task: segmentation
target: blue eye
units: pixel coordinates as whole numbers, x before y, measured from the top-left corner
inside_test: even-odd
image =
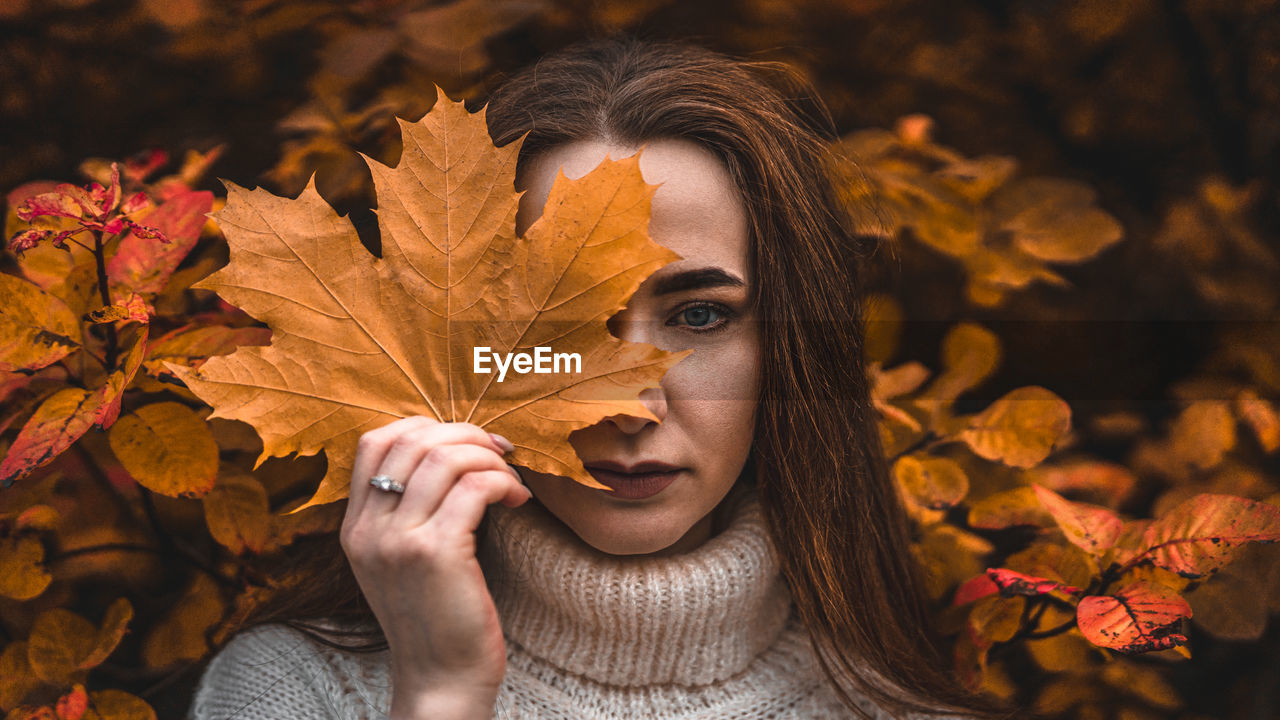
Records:
[[[702,303],[691,305],[679,311],[667,324],[672,325],[683,325],[696,332],[712,332],[724,328],[731,313],[727,309],[711,304]]]

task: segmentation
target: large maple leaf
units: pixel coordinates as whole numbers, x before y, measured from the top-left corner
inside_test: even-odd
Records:
[[[685,355],[614,338],[605,326],[649,274],[679,256],[653,242],[646,233],[654,187],[642,181],[637,157],[609,161],[575,182],[558,172],[542,217],[520,238],[514,231],[519,194],[512,189],[520,140],[495,149],[488,135],[483,110],[472,115],[438,89],[436,106],[416,124],[400,120],[404,150],[394,169],[367,157],[376,188],[383,257],[376,259],[361,244],[353,227],[318,195],[313,180],[295,200],[228,184],[227,205],[214,216],[230,243],[230,264],[199,283],[272,328],[271,345],[246,347],[210,360],[197,370],[168,365],[196,395],[216,409],[213,415],[252,424],[264,440],[261,458],[325,451],[329,467],[309,506],[345,498],[358,439],[365,432],[411,414],[472,423],[507,437],[517,446],[509,462],[597,487],[569,444],[569,434],[617,413],[656,419],[637,398]],[[501,356],[548,347],[555,353],[579,353],[580,372],[500,374],[490,356],[487,373],[473,372],[477,346]]]

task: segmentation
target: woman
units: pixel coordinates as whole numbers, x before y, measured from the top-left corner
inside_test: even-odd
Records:
[[[193,718],[344,718],[631,717],[899,717],[952,713],[985,716],[986,706],[957,689],[934,651],[901,509],[886,477],[862,357],[857,268],[872,250],[854,232],[824,170],[831,123],[817,100],[806,116],[783,93],[810,91],[772,64],[740,62],[687,44],[608,40],[580,45],[545,59],[505,83],[489,100],[485,115],[497,146],[525,135],[516,179],[524,193],[516,223],[521,232],[540,214],[557,171],[579,178],[605,159],[639,154],[645,181],[661,184],[653,200],[649,235],[683,257],[649,277],[610,326],[623,339],[694,351],[641,398],[660,421],[617,415],[575,434],[574,444],[591,474],[614,491],[600,491],[557,477],[515,472],[501,459],[511,444],[474,426],[409,417],[363,436],[340,540],[350,567],[333,551],[334,568],[284,606],[258,616],[262,624],[240,635],[211,662],[195,699]]]

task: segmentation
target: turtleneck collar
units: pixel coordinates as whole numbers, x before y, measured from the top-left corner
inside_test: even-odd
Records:
[[[674,683],[695,686],[720,682],[744,670],[754,657],[773,644],[785,627],[790,611],[790,598],[779,569],[776,549],[769,535],[754,485],[739,483],[726,498],[727,528],[690,552],[668,557],[613,556],[594,549],[540,505],[531,502],[514,509],[497,504],[489,506],[489,530],[485,532],[479,556],[507,639],[529,653],[572,673],[603,683],[626,686]]]

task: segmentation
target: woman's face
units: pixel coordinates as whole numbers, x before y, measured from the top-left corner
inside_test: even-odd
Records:
[[[593,477],[611,487],[664,479],[636,465],[654,462],[673,467],[671,483],[646,498],[625,498],[557,476],[521,471],[535,498],[585,542],[603,552],[622,555],[673,554],[693,549],[712,535],[712,512],[735,483],[750,453],[759,389],[759,341],[757,324],[747,305],[751,284],[747,216],[743,202],[725,166],[710,152],[685,139],[663,139],[646,143],[638,163],[645,182],[661,185],[653,196],[649,233],[653,240],[683,257],[652,274],[635,293],[626,308],[609,322],[614,334],[627,341],[647,343],[671,351],[690,349],[695,351],[671,369],[661,381],[661,389],[646,389],[640,399],[662,422],[619,414],[575,433],[571,440]],[[527,167],[517,221],[520,234],[541,214],[559,168],[572,180],[584,176],[608,156],[615,160],[635,154],[640,148],[577,140],[545,151]]]

